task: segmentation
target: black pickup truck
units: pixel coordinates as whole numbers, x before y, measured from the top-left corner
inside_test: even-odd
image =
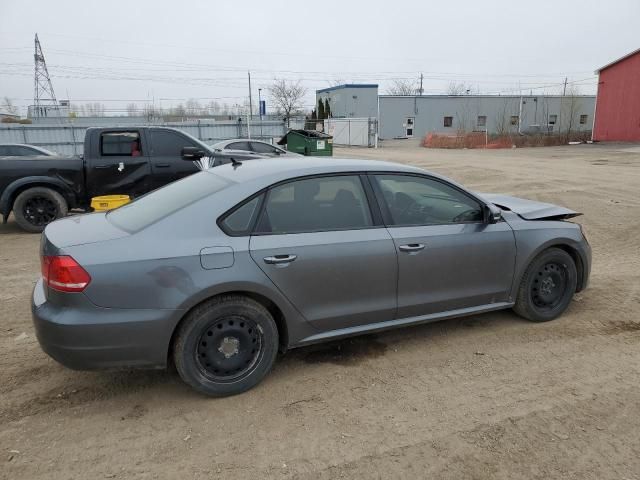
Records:
[[[0,157],[0,213],[5,224],[12,210],[19,226],[28,232],[41,232],[48,223],[67,214],[70,209],[89,210],[92,197],[113,194],[124,194],[134,198],[198,171],[196,164],[192,161],[204,156],[213,158],[213,167],[236,160],[254,159],[257,155],[246,152],[216,152],[206,144],[179,130],[165,127],[119,127],[115,128],[88,128],[84,143],[84,155],[80,157],[46,156]]]

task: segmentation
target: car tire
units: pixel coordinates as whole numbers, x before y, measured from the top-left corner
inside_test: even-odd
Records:
[[[32,187],[20,193],[16,198],[13,205],[13,211],[16,222],[23,230],[32,233],[41,233],[48,224],[57,219],[65,216],[68,212],[68,206],[66,201],[62,195],[56,191],[45,187]]]
[[[238,295],[224,295],[206,302],[192,310],[180,325],[175,338],[173,352],[175,366],[182,380],[197,391],[206,395],[217,397],[239,394],[257,385],[270,371],[275,361],[278,351],[279,339],[277,327],[272,316],[264,306],[252,299]]]
[[[570,303],[576,290],[577,282],[577,272],[574,260],[566,251],[558,248],[549,248],[535,257],[526,270],[522,278],[517,295],[514,311],[519,315],[530,321],[541,322],[553,320],[562,314]]]

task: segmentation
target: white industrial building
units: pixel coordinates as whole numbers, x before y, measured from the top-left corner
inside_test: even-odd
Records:
[[[368,117],[378,119],[378,133],[380,139],[423,137],[428,133],[449,134],[478,131],[493,134],[520,133],[556,133],[570,131],[591,131],[595,104],[595,95],[566,96],[558,95],[416,95],[405,96],[378,95],[378,86],[371,84],[348,84],[316,91],[316,105],[319,100],[329,99],[332,118],[347,118]]]

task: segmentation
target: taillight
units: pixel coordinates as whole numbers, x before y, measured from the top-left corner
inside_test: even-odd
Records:
[[[90,282],[91,278],[87,272],[70,256],[43,256],[41,259],[41,268],[44,281],[50,288],[63,292],[82,292]]]

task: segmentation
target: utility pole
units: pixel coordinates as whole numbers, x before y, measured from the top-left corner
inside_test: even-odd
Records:
[[[563,92],[563,96],[567,95],[566,94],[567,80],[568,80],[567,77],[565,77],[564,82]]]
[[[249,97],[249,116],[252,117],[252,97],[251,84],[251,80],[250,71],[248,71],[248,77]]]
[[[262,141],[263,133],[262,129],[263,113],[262,109],[261,92],[262,88],[258,88],[259,100],[259,109],[260,129],[260,138]]]
[[[419,93],[421,97],[423,94],[423,75],[421,72],[420,77],[420,86]]]

